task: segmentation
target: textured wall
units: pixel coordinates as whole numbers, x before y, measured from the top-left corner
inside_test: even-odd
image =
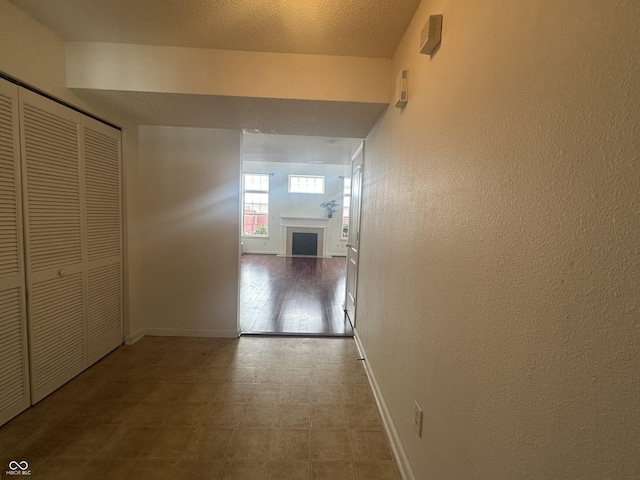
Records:
[[[45,91],[50,94],[84,108],[89,107],[82,102],[65,86],[65,45],[63,41],[48,29],[28,16],[6,0],[0,0],[0,70]]]
[[[240,187],[239,183],[242,135],[241,131],[162,127],[140,127],[140,168],[142,208],[142,275],[144,332],[148,334],[169,334],[201,336],[237,336],[237,318],[239,263],[239,223]]]
[[[390,107],[367,138],[357,329],[416,479],[640,478],[640,373],[640,67],[640,6],[633,0],[565,2],[534,0],[526,2],[424,0],[394,57],[394,71],[409,67],[409,102],[404,111]],[[432,58],[418,54],[419,34],[429,14],[444,13],[442,46]],[[421,440],[411,428],[414,398],[424,408],[424,434]],[[423,224],[410,223],[416,209],[422,213]]]

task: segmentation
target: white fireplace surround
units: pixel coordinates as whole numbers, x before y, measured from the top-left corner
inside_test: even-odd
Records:
[[[331,257],[329,256],[325,240],[325,234],[329,226],[330,219],[326,218],[303,217],[293,216],[281,216],[282,240],[281,255],[292,256],[292,241],[293,233],[318,233],[317,254],[318,257]]]

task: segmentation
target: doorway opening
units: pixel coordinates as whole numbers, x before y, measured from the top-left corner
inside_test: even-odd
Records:
[[[314,335],[353,336],[353,328],[344,310],[346,290],[351,158],[361,143],[362,139],[291,136],[245,133],[243,137],[241,232],[240,304],[239,325],[242,334]],[[331,212],[323,204],[337,204]]]

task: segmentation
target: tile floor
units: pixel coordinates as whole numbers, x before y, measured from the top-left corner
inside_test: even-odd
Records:
[[[400,480],[353,338],[243,337],[236,339],[145,337],[133,346],[123,346],[39,403],[0,428],[0,478],[4,476],[9,461],[28,461],[32,479],[99,480],[105,479],[334,480]]]

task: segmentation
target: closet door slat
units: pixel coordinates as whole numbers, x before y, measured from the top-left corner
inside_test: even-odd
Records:
[[[18,87],[0,79],[0,426],[31,405],[30,399],[26,318],[25,285],[22,228],[22,210],[19,143]]]
[[[91,261],[110,256],[120,256],[121,252],[120,157],[120,147],[118,139],[113,138],[89,128],[84,128],[84,135],[87,232],[87,240],[88,260]]]
[[[123,335],[122,326],[122,294],[121,267],[120,263],[116,263],[90,270],[88,274],[88,317],[89,359],[90,363],[96,361],[115,348],[122,344]]]
[[[15,287],[0,292],[0,311],[6,312],[0,322],[0,351],[2,355],[0,359],[0,413],[0,425],[4,423],[21,411],[25,409],[30,405],[27,363],[26,359],[27,351],[24,327],[24,307],[23,288]]]
[[[33,396],[34,401],[38,401],[82,370],[86,367],[86,358],[84,344],[84,315],[83,274],[80,272],[73,275],[44,281],[32,286],[31,297],[33,316],[30,320],[32,348]]]
[[[82,262],[81,208],[79,134],[78,125],[71,120],[49,113],[42,108],[24,102],[22,112],[24,127],[24,154],[26,166],[29,253],[31,270],[38,271]],[[53,222],[64,223],[67,228],[46,228]],[[50,137],[55,132],[55,143]]]
[[[86,235],[88,266],[88,338],[89,362],[93,363],[123,343],[122,312],[123,306],[122,279],[121,155],[120,150],[120,133],[113,129],[85,120],[86,124],[83,130],[85,183]]]
[[[20,199],[18,197],[16,181],[18,173],[17,155],[15,141],[15,126],[13,122],[13,116],[12,105],[15,100],[0,94],[0,118],[4,119],[0,124],[0,142],[11,146],[11,149],[0,149],[0,190],[2,198],[2,203],[0,209],[0,236],[3,240],[2,257],[0,257],[0,278],[6,278],[19,275],[21,269],[20,266],[18,228],[18,216]]]

